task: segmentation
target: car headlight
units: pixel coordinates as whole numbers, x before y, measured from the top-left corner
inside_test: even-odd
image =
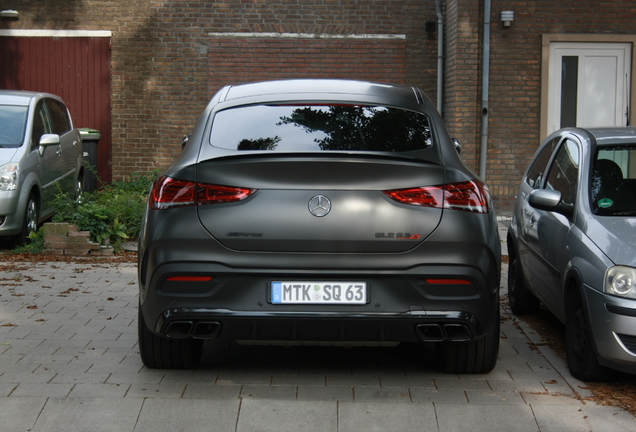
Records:
[[[17,162],[11,162],[0,166],[0,191],[7,191],[16,190],[18,186],[19,170],[19,166]]]
[[[621,266],[615,266],[608,269],[606,273],[604,284],[604,290],[606,293],[623,297],[636,299],[636,268]]]

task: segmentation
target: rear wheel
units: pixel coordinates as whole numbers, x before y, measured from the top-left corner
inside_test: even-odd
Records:
[[[440,342],[436,344],[436,354],[441,370],[447,373],[466,374],[464,373],[477,374],[489,373],[496,365],[499,350],[500,334],[500,329],[499,310],[495,323],[491,329],[487,331],[483,337],[477,340],[464,342],[448,341]]]
[[[138,318],[138,333],[140,354],[143,364],[150,368],[165,369],[190,369],[197,366],[201,358],[203,344],[203,340],[199,340],[190,338],[182,339],[171,339],[158,336],[151,332],[147,327],[140,308],[139,307]]]
[[[583,304],[581,297],[577,294],[568,304],[566,314],[565,340],[567,359],[570,371],[574,377],[583,381],[606,381],[612,378],[614,371],[600,364],[593,348],[593,341],[587,313]]]
[[[523,279],[520,266],[519,259],[515,257],[509,264],[508,269],[508,293],[510,309],[514,314],[518,315],[531,314],[535,313],[539,310],[540,304],[539,300],[528,290]]]

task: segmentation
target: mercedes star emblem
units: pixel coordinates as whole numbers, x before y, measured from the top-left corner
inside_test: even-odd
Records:
[[[319,217],[324,217],[330,212],[331,208],[331,204],[330,200],[326,197],[322,195],[317,195],[312,198],[309,202],[308,206],[309,210],[314,216]]]

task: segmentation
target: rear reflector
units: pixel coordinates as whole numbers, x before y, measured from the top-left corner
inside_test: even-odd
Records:
[[[398,190],[384,191],[387,196],[396,201],[404,204],[415,205],[426,207],[459,210],[478,213],[489,213],[491,206],[489,193],[487,187],[479,180],[465,182],[417,188],[402,189]]]
[[[245,199],[254,193],[257,189],[240,188],[209,184],[171,178],[164,176],[154,182],[149,198],[149,205],[151,209],[156,210],[188,206],[195,206],[239,201]]]
[[[167,281],[191,282],[208,282],[212,280],[214,278],[211,276],[174,276],[168,278]]]
[[[471,284],[471,282],[466,280],[460,279],[425,279],[426,282],[430,284],[443,285],[458,285]]]

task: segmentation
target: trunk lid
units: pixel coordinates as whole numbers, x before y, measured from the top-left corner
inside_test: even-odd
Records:
[[[436,164],[405,159],[356,156],[317,156],[287,157],[279,155],[273,157],[268,156],[228,158],[200,162],[197,166],[197,181],[203,183],[259,189],[246,200],[232,203],[199,206],[197,210],[201,222],[211,235],[228,248],[241,251],[311,253],[354,253],[403,252],[413,248],[425,240],[439,224],[442,214],[442,209],[401,204],[388,197],[381,191],[444,184],[444,168]]]

